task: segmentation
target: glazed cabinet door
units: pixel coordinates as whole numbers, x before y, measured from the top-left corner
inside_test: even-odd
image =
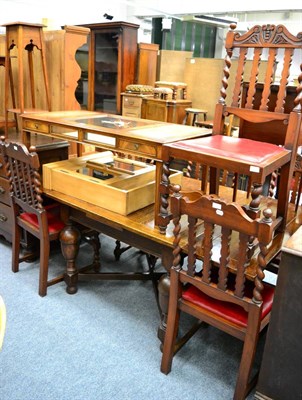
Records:
[[[84,25],[90,28],[90,34],[88,76],[88,110],[106,112],[116,114],[121,114],[122,109],[121,98],[121,93],[125,90],[127,85],[135,82],[136,75],[137,55],[137,35],[138,25],[122,22],[94,24]]]

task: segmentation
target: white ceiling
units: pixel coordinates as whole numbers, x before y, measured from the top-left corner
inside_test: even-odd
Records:
[[[40,22],[42,18],[46,18],[50,20],[57,21],[57,25],[103,22],[103,15],[105,12],[114,16],[116,20],[130,20],[135,15],[161,15],[165,16],[182,14],[205,14],[261,10],[284,10],[288,5],[285,1],[255,0],[252,2],[240,2],[237,0],[230,0],[226,2],[219,1],[211,2],[191,0],[110,0],[109,1],[89,0],[82,1],[76,0],[0,0],[0,23],[4,23],[17,21],[32,22]],[[301,0],[290,0],[290,6],[291,10],[302,10],[302,4]]]

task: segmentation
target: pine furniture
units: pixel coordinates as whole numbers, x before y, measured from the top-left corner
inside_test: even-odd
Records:
[[[6,66],[5,73],[5,120],[8,121],[9,113],[13,113],[19,115],[25,112],[26,108],[32,111],[36,109],[36,92],[43,90],[45,95],[44,100],[44,105],[43,109],[51,111],[50,88],[48,78],[43,31],[43,25],[23,22],[13,22],[3,25],[6,29],[6,58],[5,62]],[[13,99],[13,109],[10,105],[10,94],[12,82],[11,78],[12,58],[13,54],[16,56],[17,66],[17,80],[14,80],[17,90],[16,96]],[[37,86],[37,81],[34,73],[35,71],[34,64],[40,61],[40,71],[42,71],[43,81],[42,88]],[[28,76],[30,88],[29,99],[25,95],[25,86],[26,76]],[[8,122],[6,125],[6,137],[8,132]],[[27,53],[27,62],[23,61]],[[38,53],[40,57],[37,59]]]

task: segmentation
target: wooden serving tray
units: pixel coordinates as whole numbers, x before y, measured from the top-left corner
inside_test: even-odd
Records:
[[[50,190],[54,190],[88,202],[122,215],[126,215],[152,204],[155,200],[155,166],[137,161],[115,157],[111,152],[108,151],[62,161],[55,162],[43,165],[43,188]],[[173,183],[181,183],[182,172],[176,171],[169,176]]]

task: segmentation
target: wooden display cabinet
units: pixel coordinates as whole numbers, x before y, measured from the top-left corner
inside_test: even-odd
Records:
[[[121,114],[121,93],[125,90],[127,85],[135,82],[136,77],[137,55],[138,51],[137,40],[137,33],[139,25],[123,22],[109,22],[105,23],[87,24],[81,25],[90,29],[90,34],[88,68],[88,89],[87,104],[82,104],[83,107],[87,106],[87,110],[92,110],[107,112],[115,114]],[[82,73],[82,79],[85,79],[85,70]]]

